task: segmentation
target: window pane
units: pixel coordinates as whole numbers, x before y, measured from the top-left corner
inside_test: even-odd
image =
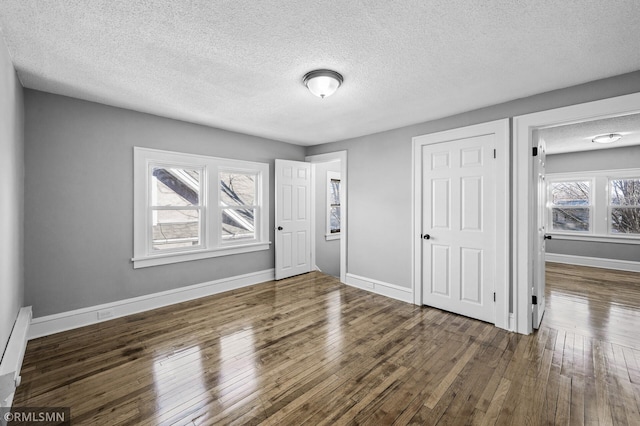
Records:
[[[340,206],[336,206],[338,207],[331,207],[329,212],[330,216],[330,233],[340,233]]]
[[[610,187],[611,205],[630,206],[640,206],[640,179],[616,179],[614,180],[610,180]]]
[[[338,179],[330,179],[330,204],[333,205],[340,205],[340,180]]]
[[[153,206],[192,206],[199,205],[201,170],[183,168],[153,167],[152,172],[151,192]]]
[[[222,209],[222,224],[221,235],[223,240],[248,239],[252,239],[256,237],[255,230],[255,209]]]
[[[153,250],[165,250],[200,245],[199,230],[199,211],[192,209],[185,209],[183,210],[155,210],[152,212],[153,216],[152,235],[153,240],[152,245]]]
[[[219,174],[220,180],[221,202],[223,206],[253,206],[255,201],[256,193],[256,174],[249,174],[226,172],[222,172]]]
[[[552,208],[552,226],[553,230],[574,231],[589,231],[589,218],[590,212],[589,208]]]
[[[575,182],[555,182],[551,184],[551,202],[553,205],[564,206],[571,206],[590,205],[590,181],[577,181]]]
[[[613,208],[611,212],[611,233],[629,233],[640,234],[640,208],[636,207],[629,207],[627,208]]]

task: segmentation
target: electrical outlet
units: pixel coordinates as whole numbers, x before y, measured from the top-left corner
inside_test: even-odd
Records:
[[[97,312],[97,316],[98,320],[102,320],[106,319],[111,318],[113,317],[114,313],[112,309],[106,309]]]

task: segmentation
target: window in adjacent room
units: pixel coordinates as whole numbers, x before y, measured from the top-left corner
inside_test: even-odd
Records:
[[[640,169],[626,169],[622,170],[611,170],[547,174],[548,198],[547,231],[563,239],[618,242],[625,240],[625,243],[640,244]]]
[[[592,198],[591,193],[592,183],[588,180],[579,180],[577,181],[562,181],[550,182],[550,199],[551,229],[555,231],[572,232],[590,232],[592,228],[591,225],[591,202]]]
[[[609,214],[610,228],[609,230],[611,234],[640,234],[640,178],[622,179],[614,179],[609,179]]]
[[[269,249],[268,232],[269,208],[268,204],[269,172],[268,164],[141,148],[134,148],[134,264],[135,268]]]
[[[326,239],[328,240],[340,238],[341,226],[340,185],[340,173],[329,171],[327,174],[327,224]]]

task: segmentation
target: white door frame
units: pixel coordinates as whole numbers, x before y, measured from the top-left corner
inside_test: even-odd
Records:
[[[412,139],[413,146],[412,159],[413,190],[412,229],[413,245],[412,268],[413,272],[412,281],[414,304],[422,306],[422,240],[420,236],[421,232],[422,204],[422,146],[445,141],[469,137],[472,132],[477,136],[491,134],[496,134],[496,173],[495,178],[496,190],[495,194],[496,206],[496,253],[495,290],[496,294],[495,311],[495,326],[505,329],[509,329],[509,301],[510,297],[509,284],[509,143],[509,119],[504,119],[431,134],[429,138],[424,138],[425,134]]]
[[[320,163],[336,161],[340,161],[340,167],[341,178],[340,186],[341,209],[340,264],[340,281],[346,284],[347,264],[347,216],[347,195],[348,187],[347,180],[348,176],[347,171],[347,150],[328,153],[306,156],[304,161],[312,163],[312,169],[314,163]],[[315,247],[316,243],[315,220],[316,202],[317,194],[315,194],[315,186],[314,179],[316,179],[315,173],[312,173],[312,193],[315,195],[311,197],[311,209],[312,225],[311,238],[312,266],[315,266],[316,259],[315,255],[316,251]]]
[[[532,149],[534,145],[533,130],[550,127],[612,117],[640,112],[640,93],[628,95],[544,111],[515,117],[513,121],[513,209],[512,213],[513,227],[513,265],[512,276],[514,296],[513,313],[515,320],[513,330],[523,334],[530,334],[533,329],[531,291],[533,280],[533,263],[535,254],[532,249],[532,238],[536,230],[536,225],[533,221],[531,211],[535,206],[533,198],[532,179],[533,162]]]

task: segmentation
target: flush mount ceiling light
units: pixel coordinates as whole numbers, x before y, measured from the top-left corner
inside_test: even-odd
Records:
[[[615,142],[621,139],[623,135],[616,133],[612,133],[610,134],[600,135],[593,138],[591,142],[603,144],[607,144]]]
[[[303,79],[303,82],[311,93],[323,99],[333,94],[343,82],[343,78],[341,74],[331,70],[322,69],[312,71],[306,74]]]

